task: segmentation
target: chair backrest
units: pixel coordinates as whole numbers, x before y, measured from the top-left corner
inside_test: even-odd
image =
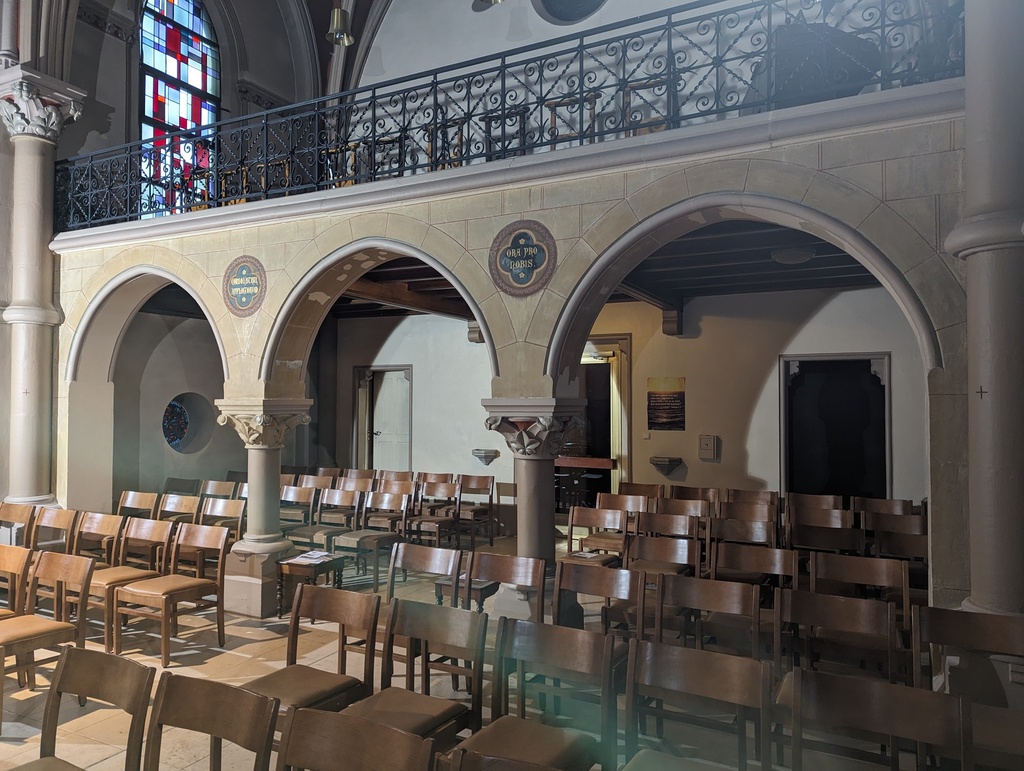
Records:
[[[293,485],[282,485],[280,493],[280,502],[283,504],[288,504],[301,510],[302,517],[301,521],[307,524],[311,522],[317,492],[316,488],[308,487],[301,487]]]
[[[970,651],[982,654],[1024,657],[1024,617],[966,611],[925,606],[914,606],[912,610],[912,630],[914,662],[914,685],[931,687],[931,682],[922,678],[924,646],[932,646],[933,651],[940,653],[939,648],[950,646],[959,650]],[[940,656],[931,659],[934,668]]]
[[[694,645],[698,648],[703,647],[704,641],[700,623],[705,613],[723,614],[748,620],[750,649],[752,658],[758,658],[758,643],[760,628],[760,590],[758,586],[744,583],[709,579],[683,575],[661,574],[656,576],[645,576],[645,585],[654,579],[655,588],[653,621],[654,625],[653,634],[648,628],[651,616],[646,607],[650,597],[647,591],[641,594],[638,615],[641,624],[637,637],[661,642],[665,640],[666,620],[673,619],[680,608],[692,614],[694,625]]]
[[[854,512],[847,510],[826,508],[822,507],[807,507],[787,510],[785,521],[785,531],[784,544],[791,545],[794,528],[803,527],[844,529],[852,530],[854,526]]]
[[[0,574],[8,583],[7,608],[15,613],[19,614],[24,613],[29,571],[33,552],[25,547],[0,544]]]
[[[385,481],[405,481],[410,482],[415,481],[415,472],[407,470],[378,470],[376,473],[376,478],[378,482]]]
[[[774,522],[762,521],[749,521],[730,519],[710,518],[707,522],[706,536],[709,545],[718,542],[726,542],[758,545],[772,547],[776,545],[776,527]]]
[[[247,500],[237,499],[207,498],[203,503],[198,520],[198,524],[217,524],[221,526],[228,527],[233,538],[237,540],[242,534],[242,524],[246,508]],[[213,517],[219,520],[214,522]]]
[[[296,486],[296,480],[298,475],[294,473],[282,471],[280,475],[280,483],[282,487],[287,486]]]
[[[642,512],[637,515],[634,529],[637,535],[667,536],[685,538],[697,538],[701,536],[701,517],[659,512]],[[673,503],[694,504],[707,505],[702,501],[673,501]]]
[[[387,600],[390,601],[394,596],[396,575],[398,571],[410,571],[448,577],[452,582],[453,591],[451,603],[453,607],[458,606],[459,581],[462,554],[461,550],[435,547],[405,542],[400,542],[393,545],[388,572],[387,589]]]
[[[578,541],[574,533],[575,528],[582,528],[613,531],[625,533],[628,526],[628,515],[626,510],[610,508],[595,508],[580,506],[571,506],[568,521],[568,551],[573,553],[579,546],[573,547],[574,540]]]
[[[861,556],[865,555],[867,550],[865,533],[862,529],[854,528],[821,527],[809,525],[793,525],[787,537],[787,547],[801,552],[822,551],[851,554]]]
[[[726,488],[723,493],[722,502],[734,502],[764,504],[774,507],[778,511],[779,495],[778,491],[768,490],[751,490],[732,488]]]
[[[877,638],[879,650],[884,651],[889,680],[894,682],[898,674],[896,617],[893,603],[879,600],[819,594],[799,590],[776,588],[774,600],[774,651],[776,666],[781,670],[783,649],[799,653],[801,664],[810,667],[817,654],[811,647],[816,630],[821,629],[855,635],[856,644],[867,638]],[[852,669],[859,669],[860,660],[851,660],[841,651],[830,660],[848,663]],[[803,646],[786,645],[783,641],[784,636],[804,640]]]
[[[526,719],[528,704],[533,703],[531,695],[537,693],[556,698],[579,698],[592,703],[596,695],[600,704],[600,724],[604,759],[613,766],[617,738],[615,733],[617,688],[613,676],[614,637],[597,632],[502,617],[498,624],[494,663],[491,721],[510,713],[513,691],[515,695],[515,715]],[[516,677],[514,692],[509,681],[513,673]],[[556,679],[557,685],[552,684],[548,678]],[[587,730],[593,730],[590,722]]]
[[[121,534],[114,560],[119,565],[128,564],[129,555],[140,547],[151,551],[156,554],[159,561],[155,569],[161,570],[166,569],[167,560],[170,555],[171,542],[174,535],[177,523],[166,520],[150,520],[133,517],[129,518]]]
[[[56,753],[56,741],[62,695],[68,693],[83,698],[93,698],[117,706],[131,717],[128,728],[124,765],[125,771],[137,771],[140,767],[146,718],[155,670],[125,657],[73,646],[65,646],[61,652],[47,696],[40,739],[40,758],[54,757]]]
[[[234,497],[238,481],[202,480],[199,490],[199,494],[202,499],[215,498],[220,498],[229,499]]]
[[[471,726],[473,732],[480,727],[482,719],[482,690],[485,644],[488,619],[487,614],[459,608],[397,599],[392,600],[387,612],[381,680],[382,687],[388,688],[395,674],[396,642],[407,653],[405,671],[406,689],[415,690],[417,669],[414,659],[419,658],[420,692],[430,694],[430,678],[437,672],[460,673],[469,679]],[[411,641],[419,641],[418,647]]]
[[[28,504],[17,504],[6,502],[0,502],[0,524],[20,526],[20,529],[16,531],[12,529],[10,545],[18,545],[15,541],[19,538],[26,547],[30,542],[36,514],[36,507]]]
[[[546,562],[542,559],[532,557],[492,553],[484,551],[474,551],[470,555],[467,571],[469,581],[492,581],[527,589],[534,600],[532,604],[531,620],[543,622],[544,614],[545,583]],[[468,591],[463,607],[469,607]]]
[[[29,547],[36,550],[52,550],[68,552],[72,551],[78,517],[78,511],[66,509],[41,507],[37,513],[30,537]]]
[[[303,487],[312,487],[321,490],[330,488],[333,484],[334,480],[334,476],[330,475],[318,475],[304,474],[298,476],[296,486]]]
[[[243,481],[239,483],[236,489],[235,497],[238,499],[247,500],[248,498],[248,483]]]
[[[454,474],[447,472],[416,472],[415,479],[421,486],[425,484],[439,482],[454,482]]]
[[[207,559],[216,559],[216,583],[223,589],[228,541],[230,531],[225,527],[183,523],[179,525],[173,542],[168,570],[172,573],[179,572],[182,568],[181,564],[183,555],[196,550],[202,551]]]
[[[929,560],[929,543],[927,535],[910,534],[884,531],[876,531],[870,551],[873,556],[925,563]]]
[[[359,515],[362,509],[364,493],[358,490],[333,488],[321,491],[317,507],[317,514],[316,519],[317,523],[322,523],[324,513],[333,511],[342,512],[352,517],[354,521]]]
[[[122,492],[117,509],[116,514],[124,516],[131,516],[147,518],[152,518],[157,505],[159,494],[127,490]]]
[[[719,518],[724,519],[749,522],[778,522],[778,509],[769,503],[748,501],[724,501],[719,504]]]
[[[905,627],[909,625],[911,600],[909,586],[909,567],[907,562],[899,559],[845,555],[817,552],[811,554],[810,571],[810,590],[819,592],[845,594],[864,588],[879,588],[899,592],[900,598],[901,621]]]
[[[623,600],[636,602],[638,595],[640,574],[634,571],[597,565],[581,564],[569,561],[558,561],[555,573],[552,612],[552,623],[558,625],[569,625],[570,618],[565,617],[564,605],[569,600],[563,593],[601,597],[607,600]]]
[[[322,769],[329,759],[363,771],[433,771],[434,740],[405,732],[384,723],[340,712],[304,708],[300,709],[290,708],[284,719],[277,763],[278,771],[289,769]]]
[[[851,501],[851,509],[862,514],[869,513],[884,513],[900,515],[909,515],[914,513],[913,501],[906,499],[887,499],[860,497],[854,497]]]
[[[348,478],[362,478],[375,479],[377,473],[375,469],[366,469],[346,468],[343,475]]]
[[[336,478],[340,476],[342,471],[340,467],[314,467],[313,473],[317,476],[329,476],[333,478]]]
[[[200,479],[183,478],[167,477],[162,492],[164,494],[171,493],[190,496],[198,495],[200,484]]]
[[[54,608],[54,618],[59,621],[69,621],[68,615],[72,604],[79,605],[79,610],[75,615],[76,638],[80,647],[84,646],[86,630],[86,613],[82,611],[84,607],[96,560],[89,557],[52,552],[39,552],[31,569],[26,604],[26,613],[35,613],[41,586],[55,597]]]
[[[375,479],[372,475],[365,477],[358,477],[342,476],[337,478],[334,485],[336,489],[358,491],[364,493],[373,492]]]
[[[237,483],[248,482],[248,471],[228,471],[226,474],[226,481]]]
[[[627,542],[624,564],[627,569],[636,570],[632,563],[638,560],[659,562],[690,568],[690,573],[698,572],[701,564],[702,543],[696,538],[682,538],[639,535],[630,537]]]
[[[379,479],[375,482],[374,491],[381,493],[388,494],[405,495],[409,496],[410,501],[414,501],[416,497],[418,486],[417,482],[413,480]]]
[[[680,485],[671,485],[668,491],[668,497],[676,499],[691,500],[703,500],[708,502],[712,510],[712,515],[721,498],[720,491],[718,487],[699,487]]]
[[[223,739],[255,753],[253,771],[265,771],[269,768],[274,730],[280,700],[251,692],[239,687],[209,679],[181,676],[164,670],[160,678],[152,709],[146,739],[144,771],[159,771],[161,767],[162,732],[165,726],[181,728],[211,736],[211,768],[218,768]]]
[[[494,476],[484,475],[476,475],[458,474],[456,480],[460,486],[460,491],[462,496],[472,495],[475,496],[484,496],[486,499],[485,503],[489,507],[493,505],[494,487],[495,483]],[[460,504],[464,501],[460,497]]]
[[[839,495],[817,494],[787,492],[785,499],[787,513],[798,510],[815,509],[843,509],[843,497]]]
[[[648,483],[641,483],[624,481],[619,483],[618,488],[618,494],[625,495],[641,495],[650,499],[656,499],[664,496],[665,488],[664,484]]]
[[[927,516],[918,514],[897,514],[867,511],[861,514],[861,527],[867,531],[896,533],[912,535],[928,535]]]
[[[364,513],[375,511],[380,512],[407,513],[411,505],[412,496],[408,494],[391,493],[381,492],[371,492],[365,496],[364,503]]]
[[[929,753],[959,759],[961,769],[973,769],[970,747],[970,704],[955,696],[926,689],[888,683],[879,679],[847,676],[798,668],[794,672],[793,747],[793,770],[801,771],[803,767],[803,733],[812,728],[815,732],[850,731],[873,734],[880,743],[888,745],[897,737],[929,745]],[[888,749],[892,755],[898,755],[898,747],[892,746]]]
[[[684,499],[663,497],[656,499],[654,509],[658,514],[693,517],[708,517],[712,512],[711,505],[708,501],[701,499]]]
[[[770,726],[772,672],[769,663],[726,654],[633,639],[630,643],[626,679],[626,758],[636,753],[638,745],[638,729],[645,716],[654,716],[660,719],[686,720],[686,713],[677,709],[691,703],[693,697],[727,703],[736,707],[738,768],[747,769],[746,748],[747,741],[746,718],[749,708],[758,711],[760,750],[761,768],[771,769]]]
[[[649,510],[650,506],[650,502],[647,496],[643,495],[619,494],[615,494],[600,492],[596,495],[595,508],[602,509],[616,509],[628,512],[634,514],[640,512]]]
[[[381,603],[379,594],[371,594],[300,583],[296,587],[289,625],[286,658],[286,665],[294,665],[298,658],[298,645],[303,620],[322,621],[338,624],[337,674],[346,674],[347,651],[371,652],[363,657],[363,671],[361,680],[368,695],[372,690],[373,683],[376,637]],[[366,641],[357,645],[353,640]]]
[[[115,552],[115,546],[127,521],[125,517],[118,515],[84,511],[80,513],[71,552],[76,554],[100,558],[104,561],[109,563],[113,561]]]
[[[798,577],[799,563],[799,554],[794,551],[746,544],[726,542],[718,542],[713,545],[711,561],[711,579],[728,578],[728,573],[723,571],[736,571],[765,574],[777,578],[784,584],[795,585]]]
[[[191,515],[193,522],[198,515],[201,499],[198,495],[184,495],[172,493],[163,495],[154,514],[154,519],[165,519],[169,515]]]

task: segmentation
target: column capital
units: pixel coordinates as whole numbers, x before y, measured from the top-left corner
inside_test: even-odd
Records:
[[[0,70],[0,117],[11,138],[26,136],[38,138],[56,144],[65,126],[80,116],[85,92],[60,81],[20,66]]]
[[[539,459],[557,457],[563,446],[567,436],[584,425],[582,417],[586,401],[581,399],[489,399],[482,402],[489,415],[485,420],[486,427],[502,434],[510,450],[518,457]]]
[[[248,449],[280,449],[289,431],[296,426],[309,423],[310,419],[308,412],[313,400],[305,399],[257,399],[226,399],[216,400],[215,405],[222,411],[217,420],[220,425],[229,425],[236,430]]]

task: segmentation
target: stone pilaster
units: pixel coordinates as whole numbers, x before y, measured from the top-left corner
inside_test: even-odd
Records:
[[[38,504],[52,503],[52,400],[54,328],[63,320],[54,303],[54,261],[48,245],[53,236],[52,214],[55,146],[65,125],[80,115],[83,92],[17,65],[0,70],[0,117],[14,147],[10,248],[12,263],[12,299],[2,318],[11,326],[10,474],[7,501]]]
[[[584,400],[529,399],[486,399],[483,404],[489,415],[485,422],[487,427],[502,434],[509,448],[514,454],[515,476],[517,487],[517,510],[518,554],[546,559],[550,568],[554,565],[555,545],[555,505],[554,460],[563,447],[567,435],[582,425]]]

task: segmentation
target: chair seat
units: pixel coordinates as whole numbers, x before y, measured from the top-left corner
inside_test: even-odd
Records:
[[[6,608],[0,608],[0,620],[13,617],[17,615],[13,610]]]
[[[573,729],[552,727],[536,721],[506,715],[499,718],[459,744],[458,747],[492,756],[561,769],[589,769],[598,757],[598,743],[593,737]]]
[[[684,758],[648,749],[642,749],[623,767],[622,771],[686,771],[690,769],[720,769],[724,767],[719,763],[702,760],[698,758]]]
[[[339,525],[318,524],[318,525],[303,526],[289,530],[288,534],[289,538],[310,542],[325,543],[328,538],[351,532],[350,528]]]
[[[350,531],[334,536],[333,543],[335,547],[339,547],[352,549],[367,548],[373,548],[374,542],[386,538],[394,539],[397,535],[385,531],[369,529],[358,530]]]
[[[190,596],[203,596],[216,593],[217,583],[213,580],[180,574],[171,574],[135,582],[118,588],[118,599],[126,602],[143,601],[149,598],[161,598],[169,595],[186,594]]]
[[[304,665],[294,664],[247,682],[244,687],[248,690],[267,696],[279,698],[282,711],[290,706],[299,707],[321,707],[325,702],[337,700],[333,708],[337,709],[349,701],[354,701],[363,685],[358,678],[346,675],[342,675]],[[349,695],[349,699],[343,699],[341,695]]]
[[[6,656],[18,655],[20,653],[46,647],[75,639],[77,631],[75,624],[57,621],[32,614],[15,616],[0,620],[0,646],[4,647]]]
[[[652,574],[673,574],[680,575],[690,571],[690,566],[683,564],[657,560],[641,559],[631,560],[628,566],[630,570]]]
[[[466,705],[446,699],[426,695],[400,688],[389,687],[348,707],[344,711],[349,714],[379,722],[419,736],[425,736],[455,719],[469,714],[469,709]]]
[[[116,566],[94,571],[90,585],[90,596],[103,596],[106,589],[113,586],[123,585],[159,576],[160,572],[129,566]]]
[[[13,767],[20,771],[81,771],[83,767],[55,757],[49,757],[45,758],[41,758]]]

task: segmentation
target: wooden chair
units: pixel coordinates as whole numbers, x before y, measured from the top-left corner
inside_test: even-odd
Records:
[[[798,510],[817,509],[843,509],[843,496],[839,495],[786,492],[785,500],[785,509],[787,513]]]
[[[661,643],[668,643],[670,634],[684,645],[700,649],[707,649],[760,659],[761,625],[760,592],[757,586],[741,583],[670,574],[653,575],[655,585],[653,615],[646,606],[651,598],[646,592],[641,599],[642,625],[637,635],[639,639],[648,639]],[[653,616],[653,628],[649,622]]]
[[[312,521],[312,517],[317,491],[314,487],[300,487],[292,485],[282,485],[280,495],[280,529],[286,536],[290,530],[309,525]]]
[[[868,553],[864,531],[858,528],[825,527],[810,525],[793,525],[788,536],[787,547],[808,556],[811,552],[829,552],[862,556]]]
[[[746,521],[734,519],[712,518],[706,521],[706,546],[709,554],[716,543],[723,542],[758,545],[768,547],[775,547],[777,542],[777,530],[774,522],[768,521]]]
[[[434,771],[434,740],[406,732],[383,723],[346,714],[313,709],[290,709],[283,722],[281,743],[278,754],[277,770],[296,769],[323,769],[327,760],[365,771]]]
[[[347,478],[358,479],[367,479],[376,480],[377,471],[374,469],[366,469],[346,468],[344,472],[343,476]]]
[[[583,771],[599,760],[605,770],[616,768],[616,684],[613,672],[613,637],[599,633],[501,617],[498,624],[492,698],[492,722],[459,744],[455,749],[513,761],[572,771]],[[599,741],[582,731],[545,725],[538,720],[527,719],[529,703],[559,715],[563,701],[573,699],[598,705]],[[515,694],[515,713],[509,712],[513,690]],[[514,690],[508,682],[514,673],[516,684]]]
[[[127,490],[122,492],[115,514],[122,516],[132,516],[144,518],[153,518],[159,497],[158,493],[151,493]]]
[[[126,658],[68,645],[62,651],[47,695],[40,738],[40,760],[14,767],[24,771],[52,769],[77,769],[86,767],[74,765],[65,760],[55,760],[62,696],[66,693],[76,695],[81,705],[88,697],[114,705],[129,715],[124,762],[124,771],[140,771],[144,731],[155,670]]]
[[[223,499],[230,499],[234,498],[237,487],[237,481],[203,480],[200,485],[198,494],[204,503],[208,498]]]
[[[299,473],[284,471],[282,467],[282,472],[280,475],[280,483],[282,487],[287,486],[296,486],[296,480]]]
[[[29,545],[36,515],[36,507],[31,505],[0,502],[0,526],[11,529],[7,541],[8,545],[25,546]]]
[[[342,471],[341,467],[315,467],[313,470],[313,474],[317,476],[329,476],[336,479],[341,475]]]
[[[805,732],[810,729],[817,733],[864,736],[866,732],[883,746],[883,755],[874,762],[883,761],[887,754],[892,769],[899,769],[900,739],[927,745],[929,754],[956,759],[962,769],[972,769],[970,730],[970,704],[957,697],[942,693],[892,684],[879,679],[841,675],[798,668],[794,672],[793,742],[792,763],[793,771],[802,771],[804,764]],[[918,767],[923,767],[919,754]]]
[[[226,481],[237,483],[247,483],[248,479],[248,471],[228,471],[225,476]]]
[[[79,519],[71,552],[78,555],[93,557],[96,561],[96,569],[108,568],[113,561],[114,549],[118,538],[127,520],[124,516],[93,512],[80,512]]]
[[[210,771],[220,771],[222,746],[224,739],[254,754],[253,771],[268,771],[279,704],[276,699],[254,693],[239,687],[209,679],[183,676],[164,671],[161,676],[154,699],[146,740],[144,771],[161,771],[162,730],[166,727],[181,728],[210,736]]]
[[[78,522],[78,511],[65,509],[41,507],[37,513],[29,539],[29,548],[35,551],[58,551],[70,554],[74,543],[76,527]]]
[[[584,561],[590,564],[609,565],[618,564],[625,550],[628,522],[628,514],[625,510],[576,506],[572,506],[569,511],[567,538],[567,553],[559,561]],[[585,529],[588,534],[577,538],[575,534],[578,529]]]
[[[912,610],[912,622],[913,684],[918,687],[932,688],[931,670],[945,671],[946,648],[951,646],[955,650],[982,654],[1018,657],[1024,658],[1024,617],[964,611],[926,606],[915,606]],[[925,667],[924,652],[930,651],[929,661],[930,667]],[[973,695],[973,701],[979,701],[979,695]]]
[[[207,498],[203,503],[198,515],[198,524],[226,527],[230,531],[229,542],[238,541],[244,533],[244,517],[246,509],[246,500],[236,499]]]
[[[244,687],[248,690],[279,699],[282,712],[290,708],[308,707],[320,710],[337,711],[372,692],[377,628],[380,608],[380,596],[313,585],[298,584],[289,621],[285,666],[269,674],[248,681]],[[297,663],[302,620],[322,621],[338,625],[337,664],[335,672]],[[352,650],[363,654],[363,668],[359,678],[346,674],[347,654]]]
[[[811,508],[799,508],[788,510],[785,523],[785,531],[784,544],[791,548],[796,548],[793,544],[793,532],[795,528],[837,529],[854,530],[854,512],[846,510],[817,507]],[[805,530],[801,535],[807,535]]]
[[[722,498],[722,502],[736,502],[760,504],[766,504],[772,507],[777,511],[779,507],[779,492],[770,490],[752,490],[732,488],[727,488],[723,491]]]
[[[487,616],[458,608],[393,599],[389,608],[385,634],[381,681],[382,690],[347,707],[343,713],[380,722],[424,738],[433,738],[440,751],[447,751],[457,742],[456,734],[466,729],[478,731],[482,722],[482,684]],[[430,695],[430,680],[435,671],[464,676],[470,680],[470,705]],[[398,658],[405,658],[405,688],[390,687]],[[407,653],[396,657],[396,641]],[[415,691],[417,676],[420,682],[420,692]]]
[[[614,625],[618,633],[629,636],[634,633],[638,622],[636,616],[640,590],[640,574],[629,570],[560,560],[556,567],[552,605],[552,623],[584,629],[584,613],[576,598],[580,595],[599,597],[603,600],[600,612],[601,633],[608,634]]]
[[[86,627],[86,613],[78,612],[74,622],[69,621],[71,604],[79,603],[91,579],[94,561],[90,558],[53,552],[41,552],[31,570],[26,603],[26,613],[3,619],[0,623],[0,677],[11,671],[19,673],[19,683],[33,689],[36,685],[35,674],[37,665],[55,662],[59,657],[59,652],[40,660],[34,657],[37,650],[61,650],[65,645],[74,643],[79,648],[85,647]],[[53,617],[47,617],[36,614],[40,586],[49,587],[55,599]],[[0,688],[0,713],[2,713],[2,688]],[[7,660],[14,657],[13,667]]]
[[[912,501],[907,499],[886,499],[862,497],[853,497],[851,501],[851,509],[862,514],[871,513],[881,513],[897,515],[910,515],[914,513],[914,506]]]
[[[665,573],[694,575],[700,573],[702,548],[701,541],[695,538],[639,535],[628,538],[624,565],[628,570],[650,574]]]
[[[311,487],[317,490],[317,495],[321,490],[329,489],[333,486],[335,477],[332,475],[302,474],[297,477],[296,486],[303,487]]]
[[[665,496],[665,488],[664,484],[625,482],[619,482],[617,493],[621,495],[640,495],[646,497],[648,502],[646,509],[652,511],[656,510],[656,501]]]
[[[416,476],[415,472],[407,470],[377,470],[375,478],[378,483],[388,481],[394,481],[411,482],[415,481]]]
[[[25,605],[29,580],[29,571],[32,564],[32,551],[24,547],[0,544],[0,576],[3,580],[7,588],[7,606],[0,609],[0,620],[23,614],[25,610]]]
[[[705,519],[713,513],[708,501],[701,499],[680,499],[663,497],[655,500],[652,513],[656,512],[661,515],[668,515],[680,517],[701,518]]]
[[[445,577],[456,588],[450,596],[451,607],[458,607],[458,599],[460,588],[459,575],[460,577],[462,552],[456,549],[448,549],[404,542],[400,542],[393,545],[387,578],[387,602],[395,597],[395,580],[400,570],[405,581],[409,572]]]
[[[459,474],[456,479],[459,486],[459,496],[454,510],[449,513],[457,519],[460,529],[470,534],[470,551],[475,550],[477,532],[484,531],[487,535],[489,546],[493,547],[494,539],[494,489],[495,481],[493,476]],[[484,498],[482,501],[474,501],[470,497]]]
[[[334,484],[334,488],[344,490],[358,491],[365,495],[374,491],[375,478],[371,475],[366,477],[357,477],[341,476],[337,478]]]
[[[170,637],[172,633],[177,636],[177,617],[183,613],[215,608],[219,647],[225,646],[223,595],[228,532],[226,528],[183,523],[179,527],[173,544],[167,575],[140,580],[115,589],[113,610],[114,620],[114,650],[120,655],[122,647],[121,616],[149,618],[160,621],[161,633],[161,660],[164,667],[170,664]],[[180,564],[183,551],[199,550],[205,554],[215,554],[217,576],[213,579],[182,574]]]
[[[721,497],[719,488],[713,487],[696,487],[680,485],[670,485],[668,492],[667,497],[675,499],[690,500],[703,500],[708,502],[711,516],[716,516],[719,502]]]
[[[198,496],[201,479],[167,477],[161,494],[175,494],[189,496]]]
[[[289,530],[288,538],[297,544],[315,549],[328,549],[333,538],[349,533],[362,504],[362,493],[355,491],[334,489],[321,490],[317,500],[317,505],[313,520],[310,524]]]
[[[596,495],[595,508],[604,509],[614,509],[626,511],[631,517],[642,511],[647,511],[651,509],[652,500],[656,500],[656,497],[652,499],[645,495],[623,494],[615,494],[600,492]]]
[[[414,515],[406,518],[404,537],[423,544],[439,546],[442,536],[450,541],[452,537],[456,537],[456,545],[458,549],[461,529],[458,520],[453,516],[445,516],[443,512],[452,510],[459,498],[460,488],[458,483],[450,481],[427,481],[417,478],[418,490],[418,499],[413,506]]]
[[[402,535],[405,531],[405,523],[410,514],[416,495],[416,485],[415,481],[395,480],[384,480],[377,483],[378,490],[366,496],[364,504],[363,519],[364,528],[384,530]]]
[[[772,673],[768,662],[708,651],[684,648],[635,639],[630,641],[626,683],[626,710],[625,751],[632,764],[625,767],[632,769],[647,769],[667,767],[658,764],[657,753],[650,752],[638,757],[638,734],[647,717],[655,717],[659,722],[669,720],[706,725],[713,721],[717,729],[737,730],[737,769],[747,769],[747,719],[749,709],[757,711],[760,766],[767,770],[771,768],[770,729]],[[699,717],[685,710],[694,697],[729,705],[735,708],[724,723],[721,719]]]
[[[818,552],[811,554],[810,571],[810,590],[814,592],[865,596],[870,590],[874,596],[891,597],[896,599],[900,613],[898,620],[903,628],[909,629],[911,604],[908,564],[904,560],[832,554]]]
[[[485,601],[497,593],[502,584],[513,585],[517,590],[526,594],[531,610],[530,620],[544,622],[545,561],[537,558],[492,553],[480,551],[470,553],[465,582],[460,588],[463,597],[462,606],[467,609],[474,607],[477,612],[483,612]],[[444,598],[452,598],[453,586],[450,576],[435,581],[435,594],[438,604],[443,604]]]
[[[201,501],[199,495],[185,495],[172,493],[162,495],[153,516],[154,519],[179,523],[183,522],[196,523],[198,519],[198,514]]]
[[[378,493],[370,493],[367,497],[361,517],[357,517],[356,528],[349,532],[333,534],[330,540],[329,551],[352,551],[355,555],[357,569],[361,566],[365,572],[369,560],[372,556],[373,591],[377,591],[379,585],[380,555],[381,551],[386,549],[390,555],[392,547],[403,539],[399,533],[369,528],[365,526],[366,507],[372,504],[373,508],[386,511],[405,512],[410,504],[409,496]]]
[[[772,586],[797,586],[799,570],[799,555],[793,551],[739,543],[719,542],[714,544],[712,552],[710,578],[718,580],[726,580]]]
[[[171,545],[175,530],[175,523],[168,521],[129,518],[128,524],[121,536],[116,542],[116,551],[112,558],[112,564],[94,570],[86,596],[86,608],[100,608],[103,616],[105,650],[109,653],[113,651],[114,641],[113,623],[114,615],[111,611],[114,605],[115,591],[118,587],[161,575],[166,570],[166,557],[170,555]],[[129,549],[147,551],[151,556],[148,566],[142,567],[129,561]]]

